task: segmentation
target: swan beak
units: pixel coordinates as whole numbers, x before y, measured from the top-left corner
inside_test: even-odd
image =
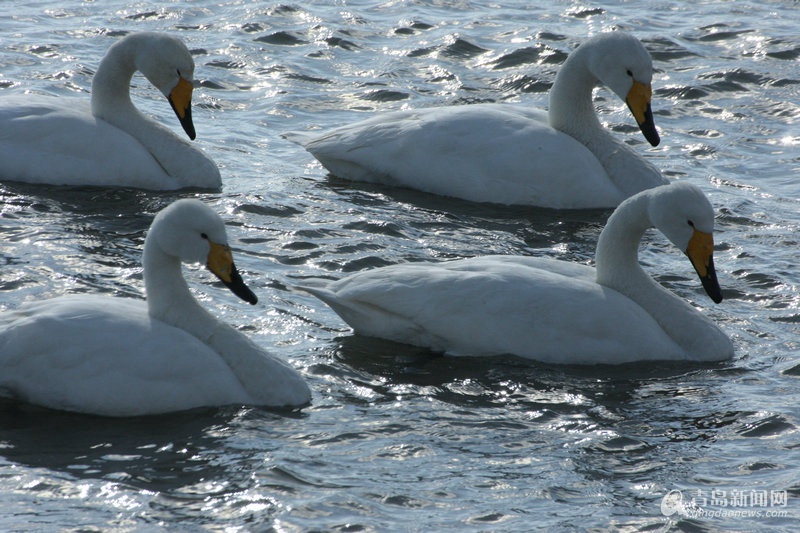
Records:
[[[713,238],[712,234],[699,231],[695,229],[685,252],[692,263],[697,273],[706,292],[715,303],[720,303],[723,298],[721,289],[718,282],[713,261]]]
[[[245,284],[234,264],[230,247],[218,244],[209,240],[210,248],[207,261],[207,268],[213,273],[237,296],[251,304],[256,304],[258,300],[256,296]]]
[[[191,115],[191,102],[193,87],[191,82],[180,76],[178,82],[169,94],[168,99],[180,122],[184,130],[192,141],[196,138],[196,134]]]
[[[626,97],[626,102],[635,119],[647,141],[653,146],[657,146],[660,142],[660,138],[656,129],[650,104],[652,95],[652,91],[651,86],[634,80],[633,84]]]

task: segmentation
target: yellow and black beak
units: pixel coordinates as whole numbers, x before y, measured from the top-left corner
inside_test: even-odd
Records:
[[[657,146],[660,142],[660,137],[656,129],[650,104],[652,95],[652,90],[650,86],[634,80],[633,85],[629,91],[626,98],[626,102],[635,119],[647,141],[653,146]]]
[[[220,245],[209,240],[210,248],[206,267],[213,273],[237,296],[251,304],[256,304],[258,300],[256,295],[246,286],[241,276],[235,266],[230,248],[226,245]]]
[[[168,98],[169,102],[176,114],[184,130],[192,141],[196,138],[196,134],[191,115],[191,102],[193,87],[191,82],[180,76],[178,82],[170,93]]]
[[[718,282],[713,261],[713,236],[709,233],[701,232],[695,229],[685,252],[692,263],[697,273],[706,292],[715,303],[720,303],[723,299],[722,292]]]

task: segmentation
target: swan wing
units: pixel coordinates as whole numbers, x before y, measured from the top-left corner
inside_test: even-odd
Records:
[[[579,364],[618,363],[646,359],[678,359],[686,355],[644,310],[627,297],[594,282],[593,268],[561,261],[520,257],[490,256],[482,258],[423,265],[407,264],[375,269],[347,277],[324,288],[306,289],[328,304],[358,333],[426,347],[454,355],[488,355],[511,354],[546,362]]]
[[[247,403],[249,399],[239,382],[218,355],[201,341],[182,330],[150,318],[145,303],[137,300],[91,296],[69,296],[25,305],[16,311],[4,313],[0,327],[0,394],[51,408],[111,416],[141,415],[183,410],[202,406]]]
[[[406,110],[383,114],[318,135],[291,133],[284,136],[302,145],[334,175],[342,178],[409,187],[427,192],[474,201],[507,204],[524,204],[558,208],[615,207],[624,196],[610,180],[597,158],[584,146],[573,138],[550,127],[545,113],[507,104],[475,104],[471,105]]]
[[[27,97],[8,97],[0,101],[0,155],[0,178],[5,180],[62,185],[81,185],[100,186],[112,184],[154,189],[175,188],[176,183],[142,144],[129,134],[92,115],[88,103],[77,98]]]

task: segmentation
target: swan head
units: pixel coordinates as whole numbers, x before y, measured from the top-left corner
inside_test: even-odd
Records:
[[[127,37],[138,41],[135,61],[136,67],[169,101],[184,130],[190,139],[194,140],[196,136],[191,114],[191,101],[193,89],[193,75],[195,66],[192,56],[185,44],[179,39],[173,36],[154,32],[141,32]]]
[[[593,75],[627,104],[645,138],[653,146],[658,146],[660,138],[655,126],[651,106],[653,68],[650,54],[641,42],[636,37],[624,32],[610,32],[598,35],[591,40],[589,65]]]
[[[682,182],[677,182],[657,188],[651,190],[648,213],[651,221],[670,241],[687,255],[695,269],[707,294],[716,303],[720,303],[723,298],[716,274],[713,259],[714,210],[704,193],[696,186]]]
[[[245,284],[234,264],[231,250],[228,244],[224,222],[215,212],[199,200],[183,199],[175,202],[160,212],[153,221],[147,240],[152,241],[166,254],[177,258],[184,263],[202,263],[235,294],[249,303],[254,304],[258,301],[256,296]]]

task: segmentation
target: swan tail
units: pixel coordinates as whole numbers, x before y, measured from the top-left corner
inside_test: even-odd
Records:
[[[308,132],[293,131],[289,132],[281,133],[281,137],[303,147],[305,147],[313,141],[318,135],[314,132]]]

